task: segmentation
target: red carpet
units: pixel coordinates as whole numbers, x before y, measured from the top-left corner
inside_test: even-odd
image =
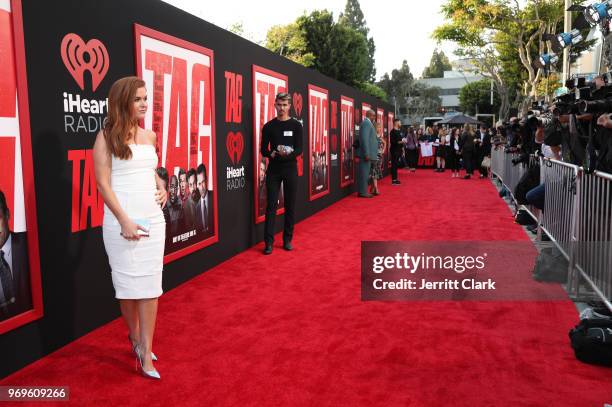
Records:
[[[353,195],[297,225],[293,253],[284,252],[278,244],[271,256],[260,255],[261,244],[162,296],[154,349],[160,360],[156,365],[163,379],[156,383],[136,375],[123,321],[114,321],[3,380],[0,385],[70,385],[72,405],[317,406],[603,406],[604,402],[612,403],[612,370],[583,364],[575,359],[566,333],[577,321],[577,313],[571,301],[525,302],[361,302],[360,297],[360,241],[366,240],[528,240],[522,229],[511,221],[511,213],[489,181],[450,179],[450,174],[421,170],[415,174],[401,173],[402,186],[389,186],[389,178],[382,181],[381,196],[371,199],[358,199]],[[529,272],[517,278],[530,279]]]

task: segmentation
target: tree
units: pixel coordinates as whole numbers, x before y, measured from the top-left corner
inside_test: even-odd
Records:
[[[298,17],[297,23],[306,41],[306,51],[315,55],[313,67],[322,73],[353,86],[367,80],[367,43],[362,35],[344,24],[334,22],[332,14],[326,10],[321,11],[313,11],[310,15]]]
[[[402,106],[406,103],[404,100],[406,96],[410,91],[414,83],[414,78],[405,59],[399,69],[395,69],[391,72],[391,76],[386,72],[377,84],[377,85],[384,90],[391,100],[388,101],[392,104],[395,98],[395,102]]]
[[[438,50],[434,49],[430,62],[430,65],[424,69],[422,76],[424,78],[442,78],[444,71],[452,70],[452,66],[448,58],[443,51],[438,52]]]
[[[447,0],[442,7],[442,12],[447,22],[435,30],[434,39],[453,41],[477,56],[481,50],[485,50],[497,60],[497,75],[492,76],[502,96],[502,107],[504,97],[500,88],[504,87],[507,94],[509,81],[519,81],[526,101],[523,105],[527,106],[532,99],[537,97],[538,84],[542,77],[542,70],[535,67],[533,63],[539,54],[550,51],[550,45],[545,42],[545,35],[562,31],[564,0],[531,0],[510,2],[503,0]],[[585,41],[571,48],[571,59],[576,58],[579,53],[591,46],[592,42]]]
[[[442,101],[439,95],[440,93],[440,88],[436,87],[430,87],[422,83],[414,82],[414,84],[410,90],[410,96],[407,105],[407,110],[410,116],[414,117],[422,117],[438,115],[438,112],[441,107]]]
[[[368,80],[368,46],[365,37],[360,33],[346,24],[334,21],[333,14],[326,10],[315,10],[311,14],[299,16],[294,23],[284,26],[274,26],[267,33],[266,47],[270,50],[305,66],[313,68],[324,74],[341,81],[349,85],[358,87],[378,97],[385,97],[383,92],[372,83],[370,87],[364,85]]]
[[[313,67],[315,62],[315,55],[307,49],[307,41],[303,32],[296,23],[283,26],[278,25],[270,28],[267,33],[266,38],[266,48],[297,63],[307,67]]]
[[[499,94],[495,91],[493,93],[493,105],[490,104],[491,81],[488,79],[478,81],[467,84],[461,88],[459,95],[460,108],[469,115],[474,115],[478,113],[495,113],[498,111],[500,104]]]
[[[473,47],[458,50],[457,55],[467,58],[476,69],[477,73],[493,81],[495,89],[500,101],[498,105],[498,117],[502,120],[507,120],[510,110],[510,95],[512,89],[516,89],[515,84],[512,88],[508,86],[508,82],[512,80],[508,78],[508,73],[504,70],[497,53],[492,46],[486,46],[481,48]]]
[[[378,98],[385,101],[388,100],[388,96],[386,92],[381,88],[375,84],[368,82],[363,82],[356,84],[357,88],[370,95]]]
[[[401,67],[392,71],[390,75],[386,72],[377,84],[388,96],[388,102],[393,103],[398,107],[399,111],[407,113],[413,117],[422,117],[436,114],[441,106],[440,89],[436,87],[428,87],[427,85],[415,81],[406,60],[404,60]]]
[[[367,67],[366,78],[368,81],[373,82],[376,76],[375,61],[374,54],[375,56],[375,44],[372,37],[368,38],[369,30],[358,0],[347,0],[344,12],[340,14],[339,23],[345,24],[363,35],[367,42],[368,63]]]

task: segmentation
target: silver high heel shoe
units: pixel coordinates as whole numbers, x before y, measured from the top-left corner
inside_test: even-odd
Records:
[[[134,343],[128,333],[128,340],[129,340],[132,347],[132,350],[136,357],[138,356],[138,355],[135,350],[137,346],[137,344],[134,344]],[[158,359],[154,353],[152,351],[151,354],[152,361],[157,361]]]
[[[156,369],[148,370],[144,370],[143,363],[144,363],[139,351],[138,345],[136,345],[135,348],[136,358],[137,364],[137,368],[142,375],[147,378],[158,380],[161,378],[160,375]]]

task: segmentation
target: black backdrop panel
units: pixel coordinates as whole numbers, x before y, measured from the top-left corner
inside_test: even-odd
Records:
[[[218,242],[166,264],[164,272],[164,291],[169,290],[257,243],[263,236],[263,224],[256,224],[254,218],[252,106],[252,64],[288,75],[289,91],[303,99],[300,119],[304,122],[304,136],[308,135],[308,84],[329,90],[329,100],[339,106],[341,95],[354,99],[356,109],[364,102],[388,112],[391,106],[345,85],[276,55],[265,49],[160,1],[142,0],[73,1],[61,0],[50,2],[24,0],[22,4],[38,219],[44,318],[0,336],[0,378],[18,369],[119,316],[101,235],[101,202],[91,178],[92,165],[91,148],[105,113],[104,104],[112,82],[122,77],[136,74],[134,24],[139,24],[212,50],[214,54],[215,115],[218,222]],[[297,218],[302,220],[351,193],[352,186],[341,189],[338,159],[330,166],[330,193],[310,203],[308,191],[309,160],[303,159],[303,174],[299,179]],[[62,59],[61,42],[70,33],[72,40],[81,41],[91,51],[105,49],[108,55],[107,65],[92,75],[91,70],[83,70],[82,88]],[[340,123],[340,109],[329,109],[338,116],[329,123]],[[331,145],[331,154],[338,154],[337,146]],[[235,171],[244,167],[244,179]],[[309,157],[310,151],[305,147],[304,157]],[[282,228],[282,222],[277,222],[278,231]],[[330,131],[337,136],[338,127]]]

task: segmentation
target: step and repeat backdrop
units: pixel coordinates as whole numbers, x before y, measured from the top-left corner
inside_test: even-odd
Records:
[[[166,292],[262,240],[266,202],[265,177],[267,162],[259,153],[262,126],[275,116],[274,97],[281,90],[292,94],[291,114],[304,125],[304,152],[298,161],[297,220],[302,220],[353,192],[355,179],[352,143],[367,108],[376,111],[382,134],[387,135],[393,120],[392,106],[353,88],[298,65],[259,46],[158,0],[65,1],[0,0],[0,187],[7,208],[0,204],[0,333],[0,378],[119,316],[102,239],[103,201],[95,186],[92,146],[108,112],[108,91],[115,80],[128,75],[142,76],[147,85],[149,110],[143,124],[157,133],[159,165],[158,173],[166,183],[169,199],[165,212],[167,227],[164,263],[164,288]],[[281,194],[277,216],[283,217],[283,198]]]

